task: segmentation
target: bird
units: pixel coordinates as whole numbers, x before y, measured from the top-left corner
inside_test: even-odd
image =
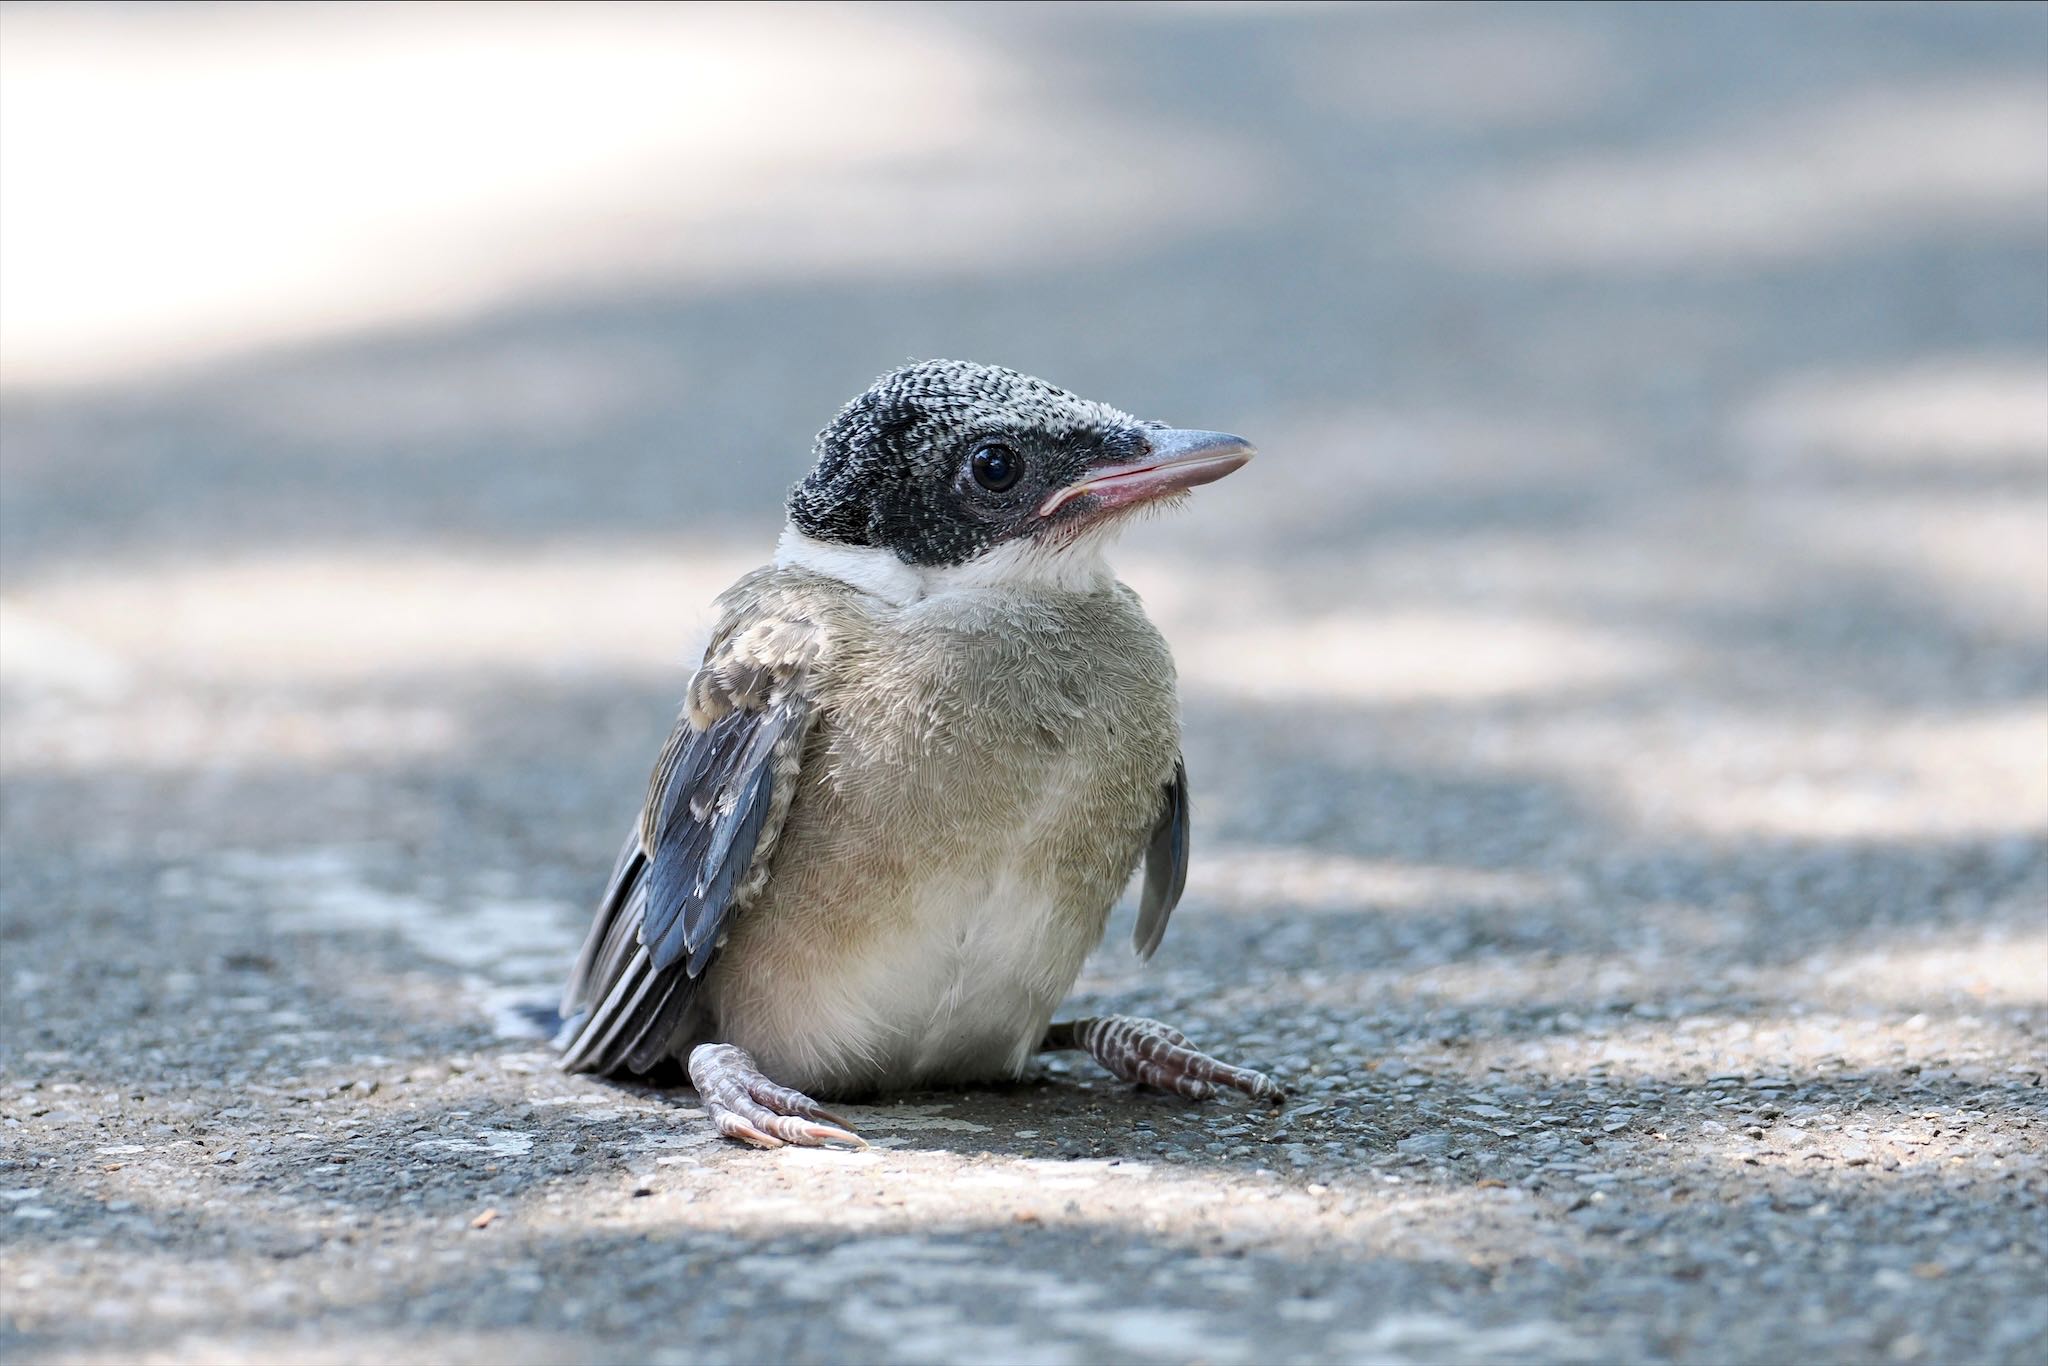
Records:
[[[720,1134],[761,1147],[865,1145],[823,1101],[1019,1078],[1040,1051],[1082,1050],[1122,1081],[1202,1101],[1229,1089],[1277,1103],[1285,1092],[1266,1074],[1219,1061],[1158,1020],[1117,1015],[1053,1022],[1127,883],[1144,867],[1133,948],[1144,959],[1157,950],[1188,877],[1190,809],[1173,660],[1164,639],[1103,554],[1131,519],[1244,467],[1256,448],[1233,434],[1165,427],[1001,366],[930,359],[883,374],[817,434],[811,469],[791,491],[772,562],[743,576],[716,600],[717,621],[568,980],[557,1041],[564,1070],[626,1077],[681,1063]]]

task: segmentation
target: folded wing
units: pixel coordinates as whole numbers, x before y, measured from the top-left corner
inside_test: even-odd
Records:
[[[700,1024],[699,986],[732,922],[767,882],[773,849],[790,804],[813,712],[802,686],[823,642],[812,624],[765,605],[750,591],[751,576],[726,596],[727,611],[690,689],[688,704],[654,769],[641,818],[624,844],[564,996],[563,1068],[600,1073],[645,1072],[691,1044]]]
[[[1149,840],[1145,856],[1145,875],[1133,945],[1141,958],[1149,959],[1162,941],[1171,915],[1182,895],[1188,870],[1189,842],[1188,788],[1184,761],[1177,758],[1173,776],[1162,788],[1162,807]]]

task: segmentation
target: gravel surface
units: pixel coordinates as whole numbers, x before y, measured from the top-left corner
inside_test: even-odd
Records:
[[[1,416],[0,1355],[16,1361],[2039,1361],[2048,1355],[2048,14],[2034,7],[1146,8],[873,11],[836,38],[853,72],[910,42],[949,51],[962,146],[915,146],[913,120],[812,178],[834,222],[707,186],[691,227],[721,273],[668,264],[614,287],[598,277],[470,314],[63,387],[13,383]],[[690,1093],[561,1076],[518,1007],[556,991],[679,693],[712,594],[765,555],[812,430],[879,369],[927,353],[1012,363],[1160,420],[1247,432],[1262,460],[1131,537],[1122,560],[1180,657],[1196,815],[1190,891],[1155,962],[1132,962],[1125,906],[1073,1006],[1155,1015],[1291,1087],[1282,1109],[1136,1094],[1076,1059],[1017,1085],[849,1108],[871,1151],[756,1153],[715,1139]]]

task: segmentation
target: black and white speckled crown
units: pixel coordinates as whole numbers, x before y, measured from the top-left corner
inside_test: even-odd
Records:
[[[1012,531],[1000,507],[961,497],[956,476],[964,457],[979,443],[1000,439],[1027,451],[1049,477],[1139,446],[1146,424],[1111,406],[1085,399],[1039,379],[1000,367],[953,360],[927,360],[888,373],[847,404],[817,437],[814,468],[790,493],[786,507],[791,525],[812,538],[846,545],[890,548],[909,564],[963,563]]]

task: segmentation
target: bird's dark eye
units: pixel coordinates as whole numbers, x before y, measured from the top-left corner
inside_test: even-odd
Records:
[[[971,475],[980,487],[991,492],[1003,492],[1014,486],[1023,471],[1023,462],[1020,456],[1008,446],[998,443],[987,443],[975,449],[969,461]]]

